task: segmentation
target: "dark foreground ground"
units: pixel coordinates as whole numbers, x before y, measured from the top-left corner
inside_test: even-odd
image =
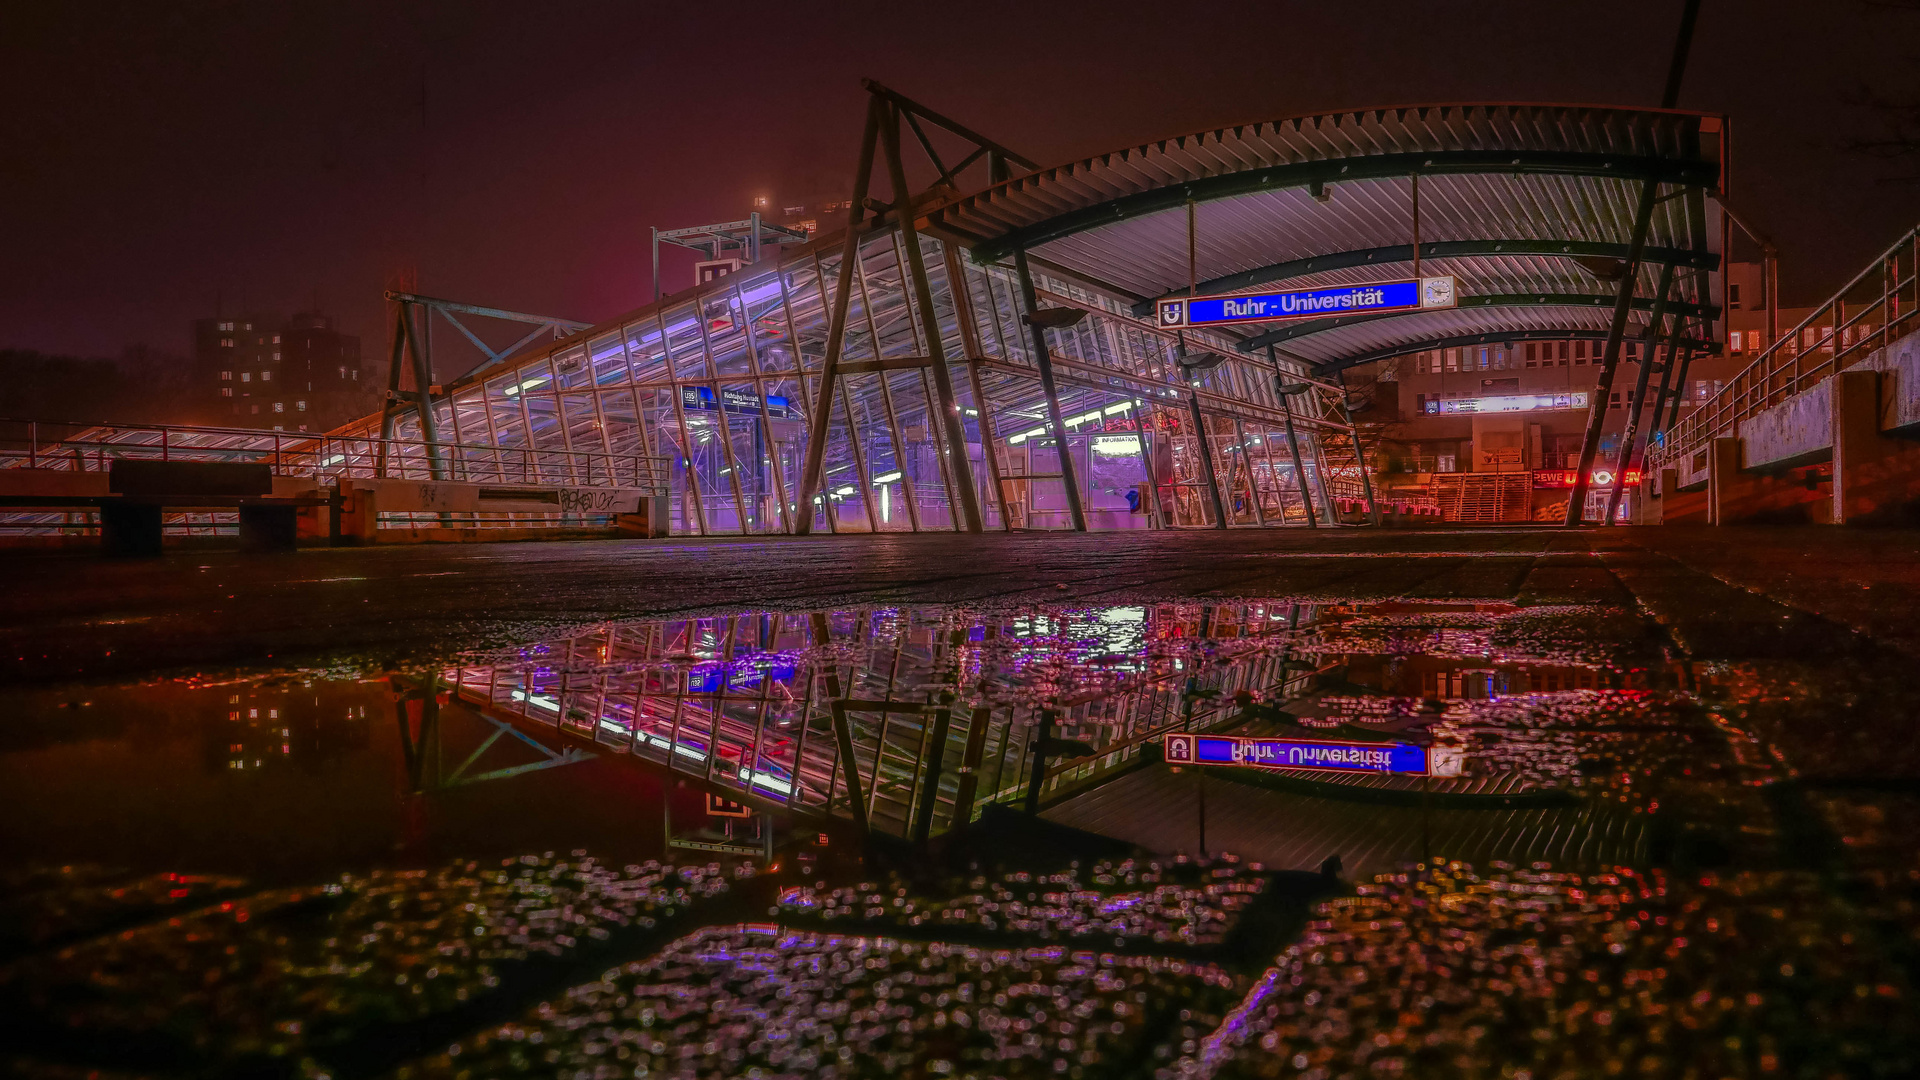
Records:
[[[0,684],[63,682],[270,664],[377,668],[530,641],[593,622],[744,609],[791,610],[871,604],[1125,603],[1178,598],[1283,597],[1309,601],[1386,599],[1507,600],[1533,604],[1628,603],[1649,612],[1693,659],[1815,658],[1860,645],[1861,635],[1904,653],[1920,652],[1920,532],[1820,529],[1621,529],[1382,531],[943,535],[678,541],[582,542],[314,550],[272,555],[188,551],[150,560],[111,560],[87,554],[0,554]]]
[[[1840,530],[1531,530],[863,537],[316,550],[270,556],[193,552],[134,562],[78,554],[0,556],[0,1075],[465,1080],[496,1076],[1105,1077],[1897,1077],[1920,1069],[1920,745],[1912,696],[1920,533]],[[1041,822],[1002,805],[943,850],[875,852],[792,828],[770,875],[667,846],[664,823],[701,817],[700,793],[613,756],[461,786],[435,787],[383,677],[390,670],[549,640],[606,622],[734,613],[958,605],[968,621],[1192,600],[1321,605],[1288,639],[1316,668],[1307,691],[1280,703],[1303,717],[1397,702],[1438,713],[1487,774],[1535,776],[1555,798],[1503,803],[1144,765],[1046,805]],[[1532,680],[1497,694],[1384,688],[1396,664]],[[433,744],[450,764],[499,735],[453,708]],[[1190,640],[1171,612],[1141,654]],[[1250,698],[1232,724],[1287,722]],[[503,739],[490,763],[530,762],[532,750]],[[1345,857],[1345,879],[1314,872],[1330,856]]]

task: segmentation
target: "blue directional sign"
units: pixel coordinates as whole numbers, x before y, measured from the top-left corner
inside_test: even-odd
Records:
[[[1163,756],[1170,765],[1232,765],[1274,769],[1428,775],[1430,766],[1428,749],[1411,743],[1376,743],[1199,735],[1182,733],[1163,736]],[[1431,762],[1436,776],[1459,775],[1461,762],[1457,753],[1438,747]]]
[[[1445,276],[1265,293],[1204,296],[1163,300],[1158,303],[1159,323],[1166,328],[1193,327],[1339,316],[1350,314],[1376,314],[1450,308],[1457,306],[1456,278]]]

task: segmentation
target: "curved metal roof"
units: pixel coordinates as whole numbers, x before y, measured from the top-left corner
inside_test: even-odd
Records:
[[[1539,104],[1451,104],[1342,112],[1239,125],[1152,142],[1017,177],[927,211],[936,226],[970,244],[976,261],[996,261],[1018,249],[1131,297],[1143,314],[1157,297],[1186,294],[1189,272],[1186,203],[1196,203],[1195,274],[1200,295],[1279,288],[1307,288],[1411,276],[1414,231],[1413,176],[1418,174],[1421,273],[1457,275],[1463,300],[1460,310],[1293,324],[1272,335],[1265,326],[1240,327],[1245,350],[1278,341],[1291,355],[1336,367],[1401,342],[1409,347],[1466,336],[1605,329],[1617,283],[1605,276],[1628,253],[1640,183],[1650,179],[1662,185],[1635,291],[1649,302],[1666,264],[1702,272],[1717,269],[1722,238],[1716,198],[1724,179],[1726,123],[1720,116],[1670,110]],[[1718,289],[1707,272],[1676,275],[1690,314],[1718,317]],[[1629,330],[1636,331],[1651,303],[1642,303]]]

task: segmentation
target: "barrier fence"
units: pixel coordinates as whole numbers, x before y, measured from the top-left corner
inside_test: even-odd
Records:
[[[1920,325],[1920,288],[1916,288],[1916,269],[1920,267],[1920,228],[1919,224],[1907,232],[1822,305],[1815,309],[1790,332],[1779,335],[1751,364],[1667,432],[1653,458],[1660,463],[1677,460],[1703,448],[1714,439],[1736,435],[1741,422],[1815,385]]]

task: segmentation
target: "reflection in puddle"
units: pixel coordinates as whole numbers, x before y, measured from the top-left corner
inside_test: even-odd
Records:
[[[1790,805],[1791,760],[1839,774],[1860,764],[1852,743],[1817,739],[1790,677],[1751,668],[1675,665],[1631,612],[1461,604],[1310,605],[1252,600],[1103,607],[871,608],[620,623],[435,668],[332,681],[298,674],[15,695],[0,745],[1,830],[19,861],[5,877],[0,1004],[16,1073],[57,1077],[105,1063],[137,1074],[400,1075],[810,1075],[1255,1076],[1417,1071],[1450,1060],[1468,1075],[1546,1075],[1580,1057],[1603,1061],[1629,1026],[1644,1051],[1620,1069],[1659,1075],[1695,1062],[1685,1030],[1726,1048],[1763,1019],[1790,977],[1844,989],[1832,1032],[1740,1046],[1718,1068],[1730,1076],[1836,1061],[1892,1023],[1910,988],[1860,919],[1910,923],[1912,802],[1841,790]],[[1160,742],[1176,731],[1449,749],[1466,763],[1459,777],[1164,766]],[[1786,836],[1815,833],[1823,819],[1860,848],[1875,898],[1839,905],[1811,873],[1777,869]],[[754,845],[684,823],[730,808],[757,818]],[[1311,911],[1339,882],[1304,871],[1334,857],[1371,885]],[[1527,1032],[1497,1034],[1508,996],[1523,991]],[[1546,1018],[1576,1015],[1584,1026],[1539,1040]],[[1670,1009],[1626,1022],[1644,990]],[[1462,1022],[1419,1021],[1441,1004]],[[777,856],[740,857],[777,838]]]

